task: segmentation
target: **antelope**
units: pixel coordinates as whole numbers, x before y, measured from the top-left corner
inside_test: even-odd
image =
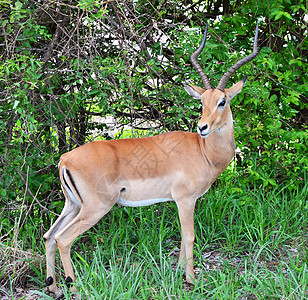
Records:
[[[233,65],[222,77],[215,89],[211,87],[208,77],[202,69],[197,60],[204,47],[207,34],[207,25],[204,33],[201,45],[190,57],[192,65],[201,77],[204,88],[192,85],[184,85],[185,89],[191,97],[202,100],[202,115],[197,125],[197,133],[176,131],[169,132],[150,137],[135,138],[115,140],[100,140],[87,143],[61,156],[59,164],[59,175],[62,189],[65,196],[65,204],[62,212],[54,224],[44,236],[46,249],[47,277],[46,281],[47,289],[52,292],[57,293],[55,270],[55,252],[58,247],[64,270],[66,284],[71,287],[71,291],[78,291],[71,283],[75,280],[70,254],[70,248],[75,239],[93,226],[116,204],[133,207],[146,206],[165,201],[176,201],[181,228],[181,246],[179,258],[179,264],[183,265],[186,275],[186,281],[192,284],[196,282],[193,266],[194,220],[194,211],[196,200],[207,192],[211,185],[226,168],[234,156],[235,148],[232,113],[230,107],[230,101],[244,86],[247,76],[229,88],[226,88],[227,81],[236,70],[256,57],[258,53],[257,41],[258,37],[258,24],[257,22],[253,46],[253,52]]]

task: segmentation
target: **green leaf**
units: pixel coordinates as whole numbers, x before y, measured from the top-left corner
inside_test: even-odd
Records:
[[[275,15],[274,21],[275,21],[279,19],[283,16],[283,12],[282,11],[278,11]]]
[[[2,26],[3,28],[7,25],[8,21],[6,18],[2,23]]]
[[[16,3],[15,1],[15,7],[18,11],[19,10],[21,9],[23,4],[21,2],[17,1]]]
[[[287,12],[283,12],[283,16],[284,16],[288,19],[292,20],[293,19],[291,15]]]

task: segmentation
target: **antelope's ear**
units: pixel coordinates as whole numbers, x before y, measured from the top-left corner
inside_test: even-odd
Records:
[[[241,91],[244,85],[247,78],[247,76],[245,76],[242,80],[238,82],[231,87],[227,89],[225,89],[225,92],[229,101],[237,94]]]
[[[201,95],[206,91],[202,88],[197,86],[192,85],[188,85],[184,84],[184,87],[188,94],[195,99],[201,99]]]

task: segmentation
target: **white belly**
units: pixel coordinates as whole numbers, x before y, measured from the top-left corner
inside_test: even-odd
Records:
[[[173,199],[167,198],[163,198],[149,199],[145,200],[131,201],[124,199],[120,197],[116,203],[122,206],[137,207],[147,206],[158,203],[170,201],[174,201]]]

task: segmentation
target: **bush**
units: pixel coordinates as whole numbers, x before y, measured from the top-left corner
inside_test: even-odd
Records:
[[[220,1],[211,4],[201,1],[188,5],[184,1],[159,4],[154,1],[121,1],[102,4],[98,1],[87,0],[59,2],[41,1],[0,1],[1,26],[0,41],[0,124],[1,132],[0,145],[1,161],[0,189],[3,224],[2,231],[13,225],[15,212],[34,206],[30,213],[39,226],[50,223],[50,211],[60,212],[62,204],[56,167],[61,154],[94,138],[110,139],[109,126],[105,120],[97,117],[111,116],[116,120],[119,139],[130,127],[133,137],[139,134],[149,135],[164,131],[179,130],[195,131],[200,105],[199,101],[189,98],[181,85],[184,81],[200,84],[201,80],[189,63],[189,56],[200,43],[202,29],[209,22],[209,36],[201,62],[214,87],[223,73],[236,61],[251,52],[255,21],[259,18],[259,54],[257,58],[234,74],[229,83],[238,81],[246,74],[249,78],[243,91],[232,102],[235,122],[235,133],[238,149],[235,160],[221,178],[228,185],[239,181],[240,185],[251,186],[265,186],[272,190],[277,184],[287,183],[290,190],[302,184],[307,172],[307,82],[307,47],[304,2],[269,1],[265,3]]]

